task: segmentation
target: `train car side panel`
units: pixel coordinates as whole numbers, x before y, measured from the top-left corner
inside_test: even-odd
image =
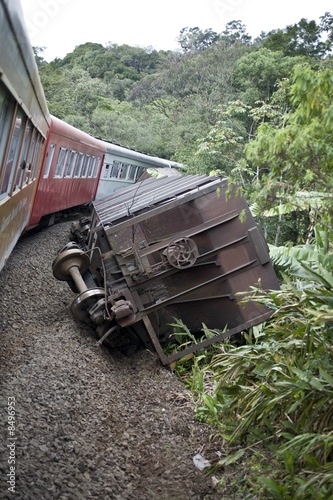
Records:
[[[0,270],[4,266],[17,241],[26,227],[31,209],[40,169],[44,143],[48,132],[50,119],[34,56],[23,21],[23,16],[19,2],[15,1],[0,0],[0,32],[5,42],[1,45],[0,68],[0,244]]]
[[[31,120],[36,128],[42,131],[45,137],[50,121],[50,117],[33,51],[31,45],[24,22],[23,14],[19,0],[0,0],[0,31],[2,40],[6,41],[1,44],[1,55],[0,60],[1,78],[11,93]]]
[[[48,217],[52,214],[74,207],[91,202],[95,197],[105,153],[105,143],[69,125],[55,117],[52,117],[52,123],[46,147],[41,174],[29,224],[29,228],[38,225],[43,217]]]
[[[133,184],[138,180],[144,171],[150,168],[154,169],[157,168],[168,170],[172,168],[179,168],[180,164],[164,159],[155,157],[114,144],[106,142],[106,154],[96,195],[96,199],[99,200]]]
[[[15,197],[11,197],[0,204],[0,269],[2,269],[6,263],[20,236],[23,232],[28,222],[30,207],[33,196],[34,185],[30,184],[24,191],[20,191]]]

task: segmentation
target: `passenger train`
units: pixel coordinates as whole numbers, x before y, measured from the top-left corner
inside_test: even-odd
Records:
[[[50,224],[59,211],[91,202],[137,181],[144,170],[151,167],[177,167],[175,163],[128,149],[94,137],[68,124],[49,113],[33,52],[25,26],[21,6],[19,0],[0,0],[0,34],[1,44],[0,67],[0,270],[2,269],[21,235],[27,230],[42,224]]]
[[[49,113],[33,52],[25,28],[19,0],[0,0],[0,271],[5,264],[19,238],[25,231],[40,225],[51,224],[58,212],[85,204],[91,204],[90,226],[77,227],[77,241],[70,242],[57,255],[52,267],[55,278],[67,282],[76,295],[71,308],[76,319],[95,324],[100,343],[107,341],[111,347],[130,350],[139,346],[155,350],[164,364],[169,364],[180,358],[269,319],[272,311],[253,301],[244,303],[243,293],[260,282],[263,289],[278,289],[279,285],[270,260],[267,245],[244,199],[235,192],[231,197],[227,180],[204,175],[142,180],[148,168],[178,167],[179,165],[122,147],[92,136],[75,128]],[[185,323],[193,335],[201,335],[201,325],[221,331],[168,357],[162,347],[174,339],[169,327],[176,317]]]

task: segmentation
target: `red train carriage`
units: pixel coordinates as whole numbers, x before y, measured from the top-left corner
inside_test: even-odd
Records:
[[[0,0],[0,34],[1,38],[0,69],[0,270],[2,269],[15,245],[27,225],[39,174],[44,143],[49,128],[50,118],[33,53],[23,20],[23,14],[18,0]]]
[[[51,126],[48,137],[39,181],[28,228],[34,227],[42,222],[49,223],[57,212],[91,202],[95,197],[107,144],[102,141],[93,137],[86,133],[81,131],[57,118],[52,115],[51,120]]]

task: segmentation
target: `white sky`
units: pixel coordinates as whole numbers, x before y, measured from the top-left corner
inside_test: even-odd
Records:
[[[210,28],[219,33],[223,31],[226,23],[232,20],[240,20],[246,25],[248,33],[254,38],[264,31],[286,27],[287,25],[299,22],[301,18],[318,21],[320,16],[333,11],[332,0],[165,0],[161,2],[156,0],[21,0],[32,45],[46,48],[43,56],[48,62],[56,57],[63,58],[66,54],[73,51],[76,46],[88,42],[97,42],[105,45],[109,42],[144,47],[151,46],[158,50],[173,50],[179,48],[177,40],[181,29],[185,27],[198,27],[202,30]]]

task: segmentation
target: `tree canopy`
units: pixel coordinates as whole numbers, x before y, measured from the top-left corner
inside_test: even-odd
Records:
[[[329,172],[332,159],[330,140],[332,118],[330,81],[332,70],[333,16],[325,12],[318,21],[302,19],[294,25],[264,33],[253,42],[241,20],[230,21],[219,34],[210,28],[184,27],[178,37],[179,51],[157,51],[151,47],[142,48],[110,43],[106,46],[90,42],[78,46],[72,53],[48,63],[44,62],[42,48],[34,48],[46,96],[52,113],[96,136],[156,155],[182,162],[189,172],[217,172],[230,177],[241,185],[249,199],[258,200],[258,189],[262,194],[261,208],[266,211],[264,200],[272,204],[278,199],[281,205],[282,191],[289,196],[294,189],[322,190],[332,181]],[[297,227],[298,236],[291,236],[296,241],[305,230],[292,218],[285,227]],[[308,224],[306,216],[301,225]]]
[[[320,18],[319,24],[313,20],[309,21],[303,18],[296,24],[290,25],[283,29],[279,29],[271,31],[263,35],[263,46],[272,50],[278,50],[289,56],[294,56],[301,55],[313,57],[318,57],[327,55],[331,53],[333,45],[333,15],[327,12]]]

